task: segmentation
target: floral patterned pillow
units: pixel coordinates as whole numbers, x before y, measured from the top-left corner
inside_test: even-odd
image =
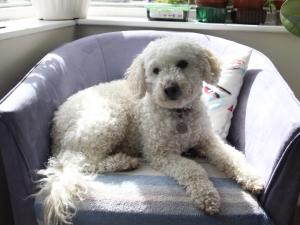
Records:
[[[215,86],[204,83],[202,99],[206,103],[213,127],[214,130],[221,138],[226,139],[229,129],[233,112],[237,103],[237,98],[239,94],[241,86],[242,86],[244,77],[252,51],[250,49],[249,51],[239,52],[233,53],[235,54],[226,55],[225,59],[222,65],[222,70],[219,82]]]

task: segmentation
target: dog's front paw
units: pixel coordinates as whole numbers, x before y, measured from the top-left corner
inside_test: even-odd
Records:
[[[196,206],[202,210],[206,213],[212,215],[218,213],[220,209],[220,198],[219,194],[215,188],[210,188],[206,190],[205,189],[199,190],[200,191],[196,194],[192,194],[192,199]]]
[[[241,185],[244,190],[251,192],[255,194],[257,194],[261,193],[264,187],[262,179],[257,175],[253,174],[249,174],[237,178],[237,182]]]

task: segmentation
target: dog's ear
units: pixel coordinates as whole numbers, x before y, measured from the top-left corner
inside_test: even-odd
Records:
[[[143,56],[144,55],[140,54],[133,60],[133,62],[126,72],[125,74],[125,78],[128,84],[130,89],[133,93],[135,97],[140,98],[141,98],[145,95],[146,91],[145,76],[145,72],[143,60]]]
[[[206,69],[204,73],[204,81],[209,84],[215,84],[218,82],[221,72],[221,65],[218,59],[210,50],[206,49],[205,50],[206,53],[205,56],[207,59],[209,65]]]

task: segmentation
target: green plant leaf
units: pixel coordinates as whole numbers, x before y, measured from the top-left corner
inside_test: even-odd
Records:
[[[299,37],[300,37],[300,1],[298,0],[287,0],[282,6],[280,11],[280,15],[281,21],[284,27],[290,32]]]

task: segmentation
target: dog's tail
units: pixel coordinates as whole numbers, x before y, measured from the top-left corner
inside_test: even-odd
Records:
[[[54,157],[49,160],[47,168],[39,171],[37,173],[43,176],[38,182],[40,190],[34,195],[41,199],[43,208],[43,225],[56,225],[61,223],[68,224],[72,224],[71,220],[76,212],[76,201],[83,199],[88,190],[88,182],[92,179],[92,174],[85,169],[89,167],[86,163],[86,159],[83,154],[77,152],[65,151],[56,157]]]

